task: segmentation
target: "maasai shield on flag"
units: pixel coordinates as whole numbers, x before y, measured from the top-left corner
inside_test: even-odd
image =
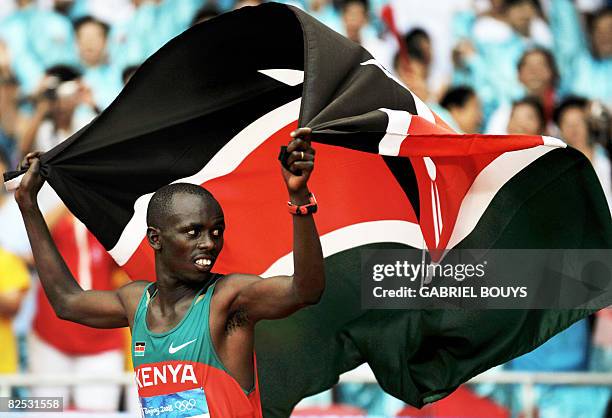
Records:
[[[173,182],[189,182],[206,186],[222,204],[226,219],[225,245],[214,270],[268,275],[292,272],[291,218],[286,211],[287,196],[276,157],[296,126],[311,126],[318,160],[309,185],[321,205],[316,220],[326,260],[327,287],[320,303],[280,321],[265,321],[257,326],[256,348],[264,413],[268,417],[287,416],[299,399],[331,387],[342,373],[367,361],[384,390],[416,407],[437,400],[474,375],[528,351],[587,314],[589,310],[493,310],[489,311],[399,310],[363,310],[360,304],[360,250],[366,248],[411,248],[435,250],[458,248],[612,248],[612,224],[601,188],[587,159],[558,140],[543,137],[456,135],[415,96],[392,77],[369,53],[295,8],[272,4],[235,11],[198,25],[175,38],[144,63],[112,105],[87,127],[41,157],[43,174],[72,212],[81,219],[133,279],[154,280],[153,255],[145,240],[145,213],[149,198],[160,186]]]

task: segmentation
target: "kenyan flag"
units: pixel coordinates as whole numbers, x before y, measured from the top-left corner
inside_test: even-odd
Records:
[[[281,321],[263,322],[257,328],[257,357],[265,417],[285,417],[300,399],[331,387],[342,373],[367,361],[384,390],[416,406],[442,398],[472,376],[533,349],[550,337],[591,312],[586,310],[490,310],[486,311],[400,310],[362,310],[360,304],[360,250],[370,248],[418,248],[434,254],[453,248],[519,249],[556,248],[612,248],[612,222],[601,188],[587,159],[552,137],[456,135],[412,93],[403,87],[362,48],[335,33],[299,10],[273,3],[234,12],[193,27],[167,44],[140,68],[113,104],[90,125],[42,157],[42,172],[63,200],[134,279],[154,279],[153,254],[145,240],[145,214],[149,198],[160,186],[173,182],[191,182],[208,188],[222,204],[226,218],[225,247],[215,267],[221,273],[240,271],[266,276],[292,273],[291,220],[285,209],[286,195],[276,157],[296,126],[311,126],[318,160],[309,186],[316,194],[321,208],[315,216],[326,260],[327,287],[321,303]]]

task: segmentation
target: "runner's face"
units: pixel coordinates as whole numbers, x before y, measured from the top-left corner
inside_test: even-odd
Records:
[[[207,279],[216,260],[223,246],[223,234],[225,227],[223,211],[216,201],[200,196],[189,194],[174,194],[168,216],[160,235],[161,241],[161,249],[159,254],[164,264],[171,272],[189,280],[200,281]]]

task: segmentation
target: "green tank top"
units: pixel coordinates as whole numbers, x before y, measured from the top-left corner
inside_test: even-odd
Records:
[[[210,306],[218,278],[207,289],[203,288],[195,296],[190,307],[180,322],[174,328],[162,333],[150,332],[146,322],[147,308],[158,291],[151,292],[153,283],[146,287],[136,312],[132,332],[132,356],[139,396],[144,417],[170,418],[181,417],[261,417],[261,409],[256,377],[255,390],[246,393],[223,365],[214,349],[209,326]]]

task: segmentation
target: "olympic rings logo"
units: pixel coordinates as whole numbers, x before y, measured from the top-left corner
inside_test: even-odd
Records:
[[[192,410],[195,406],[196,404],[196,400],[194,399],[188,399],[190,400],[175,401],[174,405],[176,409],[177,409],[181,412]]]

